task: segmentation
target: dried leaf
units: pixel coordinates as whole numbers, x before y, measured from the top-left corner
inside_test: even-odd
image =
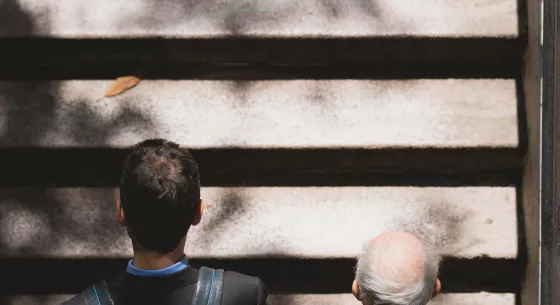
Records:
[[[136,86],[140,81],[139,77],[133,76],[127,76],[123,77],[120,77],[116,79],[106,91],[105,93],[105,97],[110,97],[115,96],[121,94],[130,89]]]
[[[206,209],[210,209],[214,207],[214,205],[210,204],[204,204],[204,208]]]

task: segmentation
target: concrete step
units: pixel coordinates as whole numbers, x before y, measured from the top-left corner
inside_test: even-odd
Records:
[[[502,294],[481,292],[483,293],[474,293],[462,294],[458,293],[442,294],[438,296],[428,304],[430,305],[444,305],[448,304],[465,305],[515,305],[515,294]],[[335,305],[353,305],[357,304],[355,298],[350,294],[315,295],[313,294],[301,294],[299,295],[270,295],[268,300],[271,305],[296,305],[300,304]],[[73,295],[48,295],[44,296],[22,295],[20,296],[5,297],[3,304],[10,305],[58,305]]]
[[[345,37],[378,36],[463,37],[484,37],[503,36],[514,37],[518,35],[518,9],[516,0],[472,1],[442,0],[396,0],[387,2],[371,1],[328,1],[312,0],[304,2],[293,0],[279,2],[271,0],[244,1],[198,1],[180,2],[168,0],[156,4],[140,0],[103,0],[93,3],[83,2],[77,4],[70,0],[8,0],[2,2],[0,20],[0,37],[34,37],[38,36],[87,38],[92,37],[175,37],[186,38],[201,37],[205,38],[246,35],[257,36],[303,37],[310,36]]]
[[[123,95],[113,98],[103,98],[104,91],[112,81],[10,82],[0,82],[0,147],[125,147],[148,137],[164,137],[191,148],[247,148],[270,149],[283,148],[372,149],[395,148],[515,148],[519,146],[516,86],[514,79],[468,80],[423,80],[360,81],[356,80],[311,81],[145,81]]]
[[[147,78],[202,78],[206,79],[257,78],[352,78],[429,76],[439,78],[452,75],[475,77],[516,77],[521,65],[525,44],[523,18],[519,18],[517,0],[475,1],[440,0],[414,1],[403,0],[384,2],[365,0],[341,1],[337,0],[283,1],[264,0],[254,1],[193,1],[182,3],[170,0],[158,2],[157,7],[140,0],[129,1],[123,0],[76,4],[70,1],[3,0],[0,6],[0,79],[34,79],[111,78],[130,73],[140,73]]]
[[[148,137],[165,137],[189,147],[200,164],[205,183],[212,185],[312,185],[433,184],[512,184],[518,175],[510,171],[520,169],[523,153],[520,144],[515,80],[509,79],[474,80],[470,79],[424,80],[365,81],[364,80],[252,81],[143,81],[136,87],[120,96],[108,99],[101,96],[112,81],[10,82],[0,82],[0,157],[0,165],[14,174],[0,179],[0,185],[27,185],[38,184],[84,186],[95,185],[117,185],[125,150],[115,150]],[[333,176],[321,176],[328,171]]]
[[[463,305],[488,305],[492,304],[499,305],[511,305],[515,304],[515,294],[500,294],[486,293],[482,293],[456,294],[457,293],[445,294],[441,294],[427,304],[430,305],[444,305],[448,304]],[[302,295],[272,295],[269,299],[270,305],[281,305],[288,304],[292,305],[301,304],[332,305],[354,305],[358,304],[353,295],[349,294],[319,295]]]
[[[402,222],[413,228],[420,228],[425,236],[438,245],[446,256],[465,259],[484,257],[499,259],[516,259],[518,252],[517,233],[516,190],[512,187],[417,188],[413,187],[363,187],[303,188],[262,187],[258,188],[203,188],[202,196],[209,206],[201,225],[190,230],[186,252],[189,257],[206,259],[311,258],[323,259],[340,258],[354,259],[360,252],[364,242],[386,229],[396,227]],[[113,218],[115,190],[92,188],[45,188],[0,189],[1,255],[5,257],[83,258],[108,257],[129,257],[132,253],[126,232],[116,224]]]

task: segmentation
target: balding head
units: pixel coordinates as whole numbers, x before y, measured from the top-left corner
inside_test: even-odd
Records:
[[[432,297],[436,288],[438,268],[440,259],[436,251],[430,246],[425,244],[415,236],[406,232],[395,231],[384,233],[378,236],[367,245],[364,252],[359,258],[356,273],[357,287],[355,293],[359,294],[359,298],[366,304],[415,305],[425,305]]]

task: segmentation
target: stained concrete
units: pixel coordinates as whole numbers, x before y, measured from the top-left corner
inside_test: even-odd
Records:
[[[210,37],[236,35],[273,36],[321,36],[338,37],[365,36],[459,36],[463,37],[482,36],[518,36],[517,0],[474,0],[470,1],[450,0],[394,0],[388,1],[366,0],[309,0],[303,1],[291,0],[285,1],[263,0],[254,1],[246,0],[193,0],[189,1],[167,0],[163,1],[143,0],[100,0],[96,2],[64,0],[2,0],[0,5],[9,6],[30,18],[35,24],[31,33],[22,31],[17,22],[8,16],[0,33],[5,36],[104,37],[134,37],[157,36],[182,37]]]
[[[332,258],[354,258],[360,253],[363,243],[386,229],[400,229],[405,222],[407,228],[419,233],[440,247],[444,255],[462,258],[469,258],[485,256],[495,258],[515,258],[517,254],[516,190],[512,187],[419,188],[415,187],[257,187],[253,188],[203,188],[202,196],[209,206],[200,225],[190,230],[186,252],[190,258],[254,258],[267,257]],[[15,257],[126,257],[132,254],[125,231],[117,225],[114,219],[114,192],[110,189],[79,188],[53,189],[23,189],[0,189],[0,255]]]
[[[193,148],[215,148],[232,147],[255,148],[312,148],[457,147],[517,147],[519,143],[516,88],[514,79],[468,79],[426,80],[374,80],[242,81],[143,81],[138,86],[116,98],[102,98],[111,81],[11,82],[0,82],[0,147],[29,146],[65,147],[127,146],[149,137],[163,137]]]
[[[459,305],[515,305],[515,295],[506,293],[501,294],[497,293],[489,293],[483,292],[481,293],[459,293],[441,294],[431,301],[428,305],[446,305],[450,304]],[[269,296],[268,301],[270,305],[310,305],[354,305],[361,304],[350,294],[325,294],[321,295],[313,294],[296,294],[292,295],[273,295]],[[13,296],[5,305],[57,305],[73,296],[71,295],[33,296],[32,296]]]

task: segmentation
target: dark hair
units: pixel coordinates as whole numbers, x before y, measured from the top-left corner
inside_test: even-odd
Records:
[[[198,167],[188,150],[180,148],[178,144],[161,139],[151,139],[136,144],[127,158],[124,166],[124,170],[120,186],[120,199],[127,220],[128,228],[136,242],[144,249],[167,253],[173,251],[179,244],[181,238],[185,236],[192,222],[200,197],[200,183]]]

